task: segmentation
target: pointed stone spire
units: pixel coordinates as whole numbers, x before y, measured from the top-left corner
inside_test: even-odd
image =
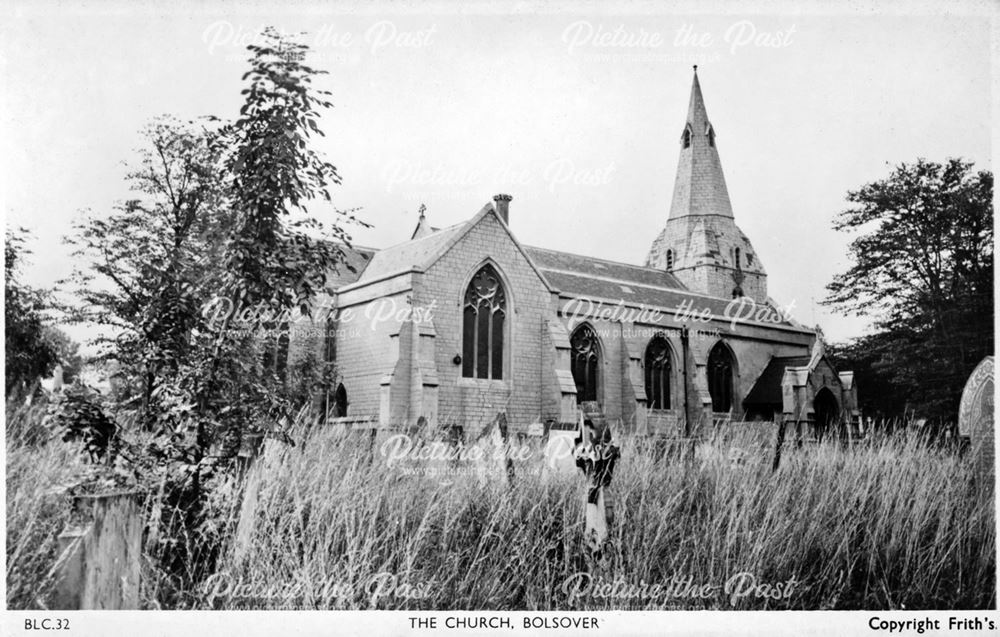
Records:
[[[696,130],[703,130],[708,121],[707,114],[697,72],[697,65],[694,65],[693,82],[689,102],[688,116],[686,121],[694,126]]]
[[[767,275],[760,259],[749,240],[735,223],[729,196],[719,157],[714,130],[708,116],[697,72],[695,67],[688,112],[680,140],[680,154],[670,213],[663,230],[652,243],[646,261],[647,266],[666,270],[690,290],[722,299],[747,296],[759,302],[767,302]]]
[[[695,65],[687,119],[682,133],[680,154],[669,218],[675,218],[690,215],[719,215],[733,217],[732,209],[717,147],[714,130],[708,117]]]

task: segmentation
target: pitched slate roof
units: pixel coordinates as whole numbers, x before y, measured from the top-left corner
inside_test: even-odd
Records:
[[[535,247],[525,246],[525,250],[539,268],[546,271],[561,271],[581,275],[589,275],[662,287],[684,290],[683,284],[673,275],[663,270],[610,261],[579,255]]]
[[[377,250],[365,247],[340,245],[345,257],[345,263],[340,264],[334,269],[328,273],[327,289],[331,291],[343,286],[354,282],[359,279],[363,272],[369,264]]]
[[[688,302],[688,311],[699,314],[708,309],[713,316],[724,317],[731,299],[711,297],[689,291],[674,275],[662,269],[635,265],[517,244],[545,282],[564,297],[599,300],[660,309],[669,312],[680,309],[681,303]],[[403,272],[413,267],[428,268],[460,238],[462,233],[474,225],[487,214],[493,213],[493,206],[489,204],[470,220],[437,230],[426,225],[427,234],[379,251],[370,251],[361,257],[368,260],[367,266],[353,279],[342,278],[340,286],[374,280]],[[752,321],[765,320],[776,325],[793,326],[772,307],[758,304],[753,307]]]
[[[664,270],[615,262],[534,247],[525,247],[525,251],[536,264],[547,280],[565,297],[597,300],[602,299],[614,302],[623,301],[628,304],[676,310],[686,301],[691,313],[700,313],[707,308],[714,316],[723,316],[732,300],[706,296],[689,291],[675,276]],[[773,307],[756,304],[752,320],[759,320],[766,317],[756,315],[762,306],[768,322],[788,326],[793,325],[779,315]]]
[[[802,367],[808,365],[811,360],[811,356],[778,357],[772,357],[768,364],[758,378],[753,387],[744,400],[744,404],[765,405],[782,404],[782,395],[781,384],[784,373],[786,367]]]
[[[423,267],[446,247],[450,240],[463,230],[469,222],[463,222],[376,252],[371,261],[358,280],[363,281],[375,279],[405,270],[415,266]]]
[[[673,311],[681,308],[681,304],[686,302],[690,313],[700,314],[707,308],[715,317],[724,317],[731,300],[710,297],[681,290],[648,286],[634,281],[610,281],[590,276],[542,270],[548,280],[565,297],[596,300],[600,299],[616,303],[621,300],[630,305],[660,308],[665,311]],[[767,305],[764,310],[775,324],[790,325],[790,323],[781,320],[774,309]]]

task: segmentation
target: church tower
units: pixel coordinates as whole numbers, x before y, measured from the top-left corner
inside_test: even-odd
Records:
[[[646,266],[668,270],[692,291],[720,298],[749,297],[762,304],[767,301],[766,272],[749,240],[736,225],[719,155],[715,130],[708,118],[695,65],[687,119],[680,138],[680,154],[669,215],[665,228],[654,241],[646,260]]]

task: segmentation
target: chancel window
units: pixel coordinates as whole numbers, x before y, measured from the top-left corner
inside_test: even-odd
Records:
[[[463,331],[462,376],[469,378],[491,379],[498,380],[503,378],[503,361],[506,306],[506,295],[499,275],[491,265],[487,264],[475,274],[467,289],[464,297],[463,318]]]
[[[598,400],[598,388],[601,353],[597,335],[589,325],[585,324],[578,327],[572,334],[570,339],[571,351],[571,370],[576,386],[578,403]]]
[[[708,378],[709,391],[712,401],[712,411],[717,412],[729,412],[733,406],[733,372],[734,364],[731,351],[720,341],[714,346],[709,355],[707,372]]]
[[[652,409],[671,409],[671,394],[670,390],[671,376],[671,356],[670,347],[667,340],[661,336],[655,336],[650,342],[646,349],[644,364],[645,380],[645,388],[648,407]]]

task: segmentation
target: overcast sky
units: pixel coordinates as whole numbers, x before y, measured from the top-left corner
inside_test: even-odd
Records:
[[[511,193],[511,230],[524,243],[639,264],[667,218],[694,63],[698,66],[707,109],[715,130],[735,216],[769,273],[769,294],[806,324],[820,324],[832,341],[863,334],[865,321],[833,314],[817,304],[834,274],[845,269],[847,237],[832,231],[831,221],[845,206],[846,191],[887,175],[892,165],[922,157],[937,161],[959,155],[991,170],[990,22],[983,5],[958,5],[966,15],[923,4],[918,15],[878,14],[858,2],[844,15],[825,5],[782,5],[794,14],[762,14],[729,5],[588,5],[537,13],[530,3],[445,5],[385,5],[225,4],[215,10],[135,4],[11,4],[0,10],[0,68],[5,149],[2,155],[6,224],[29,227],[36,237],[25,279],[49,287],[73,266],[60,240],[81,208],[105,211],[126,195],[122,164],[140,143],[139,128],[157,114],[236,116],[248,43],[266,24],[297,33],[316,50],[311,63],[330,72],[319,84],[332,91],[336,108],[324,114],[321,126],[328,136],[318,143],[344,178],[335,195],[338,208],[357,208],[374,228],[353,233],[358,244],[381,248],[407,239],[423,202],[433,225],[449,225],[470,217],[498,192]],[[666,12],[670,9],[716,10],[714,15]]]

